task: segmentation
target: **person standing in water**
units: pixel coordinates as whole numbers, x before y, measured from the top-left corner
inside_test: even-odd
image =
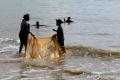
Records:
[[[25,46],[25,50],[26,52],[27,42],[28,34],[31,33],[31,35],[35,36],[30,32],[30,24],[28,22],[30,18],[30,15],[29,14],[25,14],[23,17],[23,19],[21,23],[21,28],[19,33],[20,45],[19,49],[19,53],[21,53],[23,46]]]
[[[56,22],[57,27],[58,26],[57,30],[53,29],[53,31],[57,32],[57,34],[58,42],[64,54],[65,50],[64,45],[64,36],[63,29],[61,25],[63,22],[61,19],[57,19]]]

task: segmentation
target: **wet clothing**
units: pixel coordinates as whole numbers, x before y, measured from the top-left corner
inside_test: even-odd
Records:
[[[27,22],[27,21],[23,19],[21,23],[21,29],[19,33],[20,43],[19,53],[21,53],[21,52],[23,45],[25,46],[25,50],[26,50],[27,42],[28,35],[30,31],[30,26]]]
[[[64,35],[63,30],[61,26],[58,26],[57,33],[58,42],[62,48],[63,46],[64,48]]]

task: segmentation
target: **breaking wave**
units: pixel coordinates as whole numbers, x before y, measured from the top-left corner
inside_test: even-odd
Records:
[[[75,46],[69,45],[70,46],[66,46],[67,52],[71,54],[72,55],[78,55],[83,57],[83,56],[98,57],[110,57],[119,58],[120,56],[120,52],[119,51],[115,51],[107,50],[99,49],[87,46],[79,45]],[[1,42],[0,49],[0,53],[10,53],[8,52],[15,53],[15,55],[17,50],[18,52],[19,44],[19,40],[17,39],[1,38],[0,39],[0,44]]]
[[[71,55],[75,55],[84,56],[99,57],[109,57],[120,58],[120,52],[116,51],[106,50],[94,48],[92,47],[84,46],[80,45],[82,46],[67,46],[66,48],[70,51]]]

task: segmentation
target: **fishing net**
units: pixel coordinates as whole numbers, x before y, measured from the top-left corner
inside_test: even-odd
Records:
[[[56,34],[53,35],[49,37],[42,37],[34,36],[34,37],[30,34],[28,35],[27,48],[25,53],[25,57],[29,59],[36,59],[40,58],[38,59],[45,58],[56,58],[60,57],[61,49],[61,48],[57,41]]]

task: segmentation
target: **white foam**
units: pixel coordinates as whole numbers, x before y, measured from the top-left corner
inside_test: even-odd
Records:
[[[0,38],[0,42],[3,43],[1,42],[13,41],[17,43],[20,43],[20,40],[19,39],[15,39],[7,38]]]
[[[3,41],[15,40],[14,39],[6,38],[5,38],[0,38],[1,43]]]
[[[20,43],[20,40],[17,39],[16,42],[19,43]]]
[[[13,78],[15,76],[11,75],[2,79],[0,79],[1,80],[9,80]]]
[[[18,49],[19,46],[13,45],[9,45],[0,49],[0,52],[4,52],[13,50],[14,49]]]

